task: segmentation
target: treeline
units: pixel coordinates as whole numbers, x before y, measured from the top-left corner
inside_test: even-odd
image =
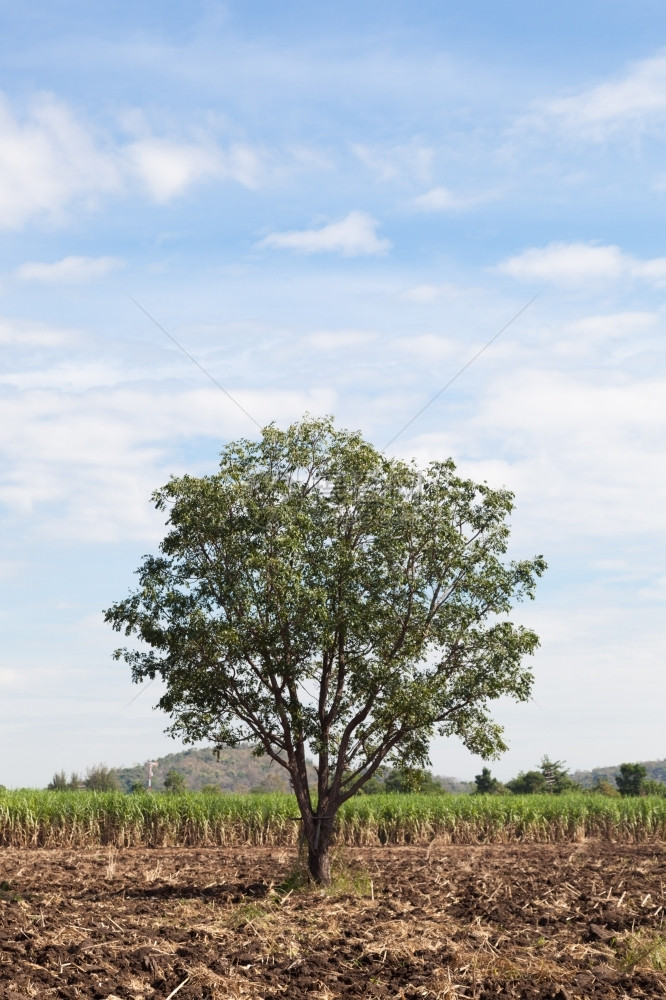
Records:
[[[102,792],[121,790],[115,770],[101,764],[87,769],[85,776],[81,776],[77,772],[73,772],[68,776],[64,770],[55,773],[47,786],[48,791],[69,791],[84,790]]]
[[[605,777],[597,777],[591,787],[584,788],[572,778],[562,761],[552,761],[545,755],[538,769],[520,773],[517,777],[503,784],[498,779],[493,778],[489,768],[484,767],[481,773],[475,777],[474,794],[502,795],[507,794],[523,795],[538,794],[560,794],[577,791],[614,797],[666,796],[666,784],[649,778],[646,766],[640,763],[622,763],[614,777],[614,784]]]
[[[476,777],[470,790],[473,795],[559,795],[570,792],[585,792],[617,798],[631,796],[637,797],[654,795],[666,797],[666,784],[649,778],[645,765],[638,763],[622,763],[614,777],[614,783],[600,776],[591,787],[584,788],[573,779],[562,761],[553,761],[544,755],[538,769],[522,772],[515,778],[504,783],[495,778],[487,766]],[[364,795],[406,794],[445,795],[450,792],[441,779],[426,770],[382,768],[370,778],[359,794]],[[81,789],[100,792],[124,791],[133,794],[140,794],[147,791],[145,780],[134,780],[128,788],[121,783],[115,770],[101,764],[87,770],[85,777],[73,772],[68,778],[64,771],[57,772],[47,787],[49,791],[73,791]],[[153,789],[170,795],[192,791],[184,774],[176,768],[170,768],[162,777],[160,789]],[[270,774],[248,790],[251,795],[290,791],[282,777]],[[210,783],[195,789],[205,794],[221,794],[223,790],[218,785]],[[460,791],[468,791],[461,783]]]
[[[115,792],[126,791],[133,794],[138,794],[148,791],[147,786],[144,782],[136,781],[127,789],[123,788],[115,770],[101,764],[87,770],[86,774],[83,778],[76,772],[72,772],[69,778],[64,771],[56,772],[47,786],[47,791],[57,791],[68,792],[82,790],[100,792]],[[184,776],[175,769],[170,769],[163,779],[163,791],[167,793],[176,794],[188,791],[187,782]],[[210,785],[201,787],[200,791],[219,794],[221,790],[217,786]],[[264,788],[257,788],[256,791],[263,792]]]

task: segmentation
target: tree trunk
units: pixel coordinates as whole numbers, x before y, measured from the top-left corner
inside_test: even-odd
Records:
[[[308,852],[308,865],[310,874],[316,883],[323,885],[329,885],[331,881],[330,858],[330,854],[329,845],[324,847],[318,846],[317,849],[309,847]]]
[[[329,885],[331,881],[330,854],[330,847],[333,831],[333,821],[327,818],[321,819],[314,818],[314,836],[312,842],[308,844],[308,866],[310,874],[316,883],[323,885]]]

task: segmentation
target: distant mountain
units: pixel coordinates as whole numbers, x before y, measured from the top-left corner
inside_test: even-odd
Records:
[[[475,787],[474,781],[464,781],[450,777],[435,775],[434,780],[441,785],[447,792],[455,794],[470,794]]]
[[[253,789],[289,791],[289,784],[286,772],[267,757],[256,758],[248,748],[222,749],[219,762],[211,748],[185,750],[159,758],[153,777],[153,787],[157,790],[163,789],[165,777],[169,770],[174,770],[183,776],[189,790],[198,790],[207,785],[216,787],[225,792],[247,792]],[[598,780],[605,779],[615,786],[615,776],[619,771],[619,765],[572,771],[571,776],[582,788],[591,788]],[[117,769],[116,774],[123,790],[129,791],[133,783],[140,782],[145,785],[147,781],[146,765]],[[443,776],[434,776],[447,792],[465,794],[474,790],[474,783]],[[643,761],[649,779],[666,783],[666,759],[652,761]]]
[[[254,788],[270,791],[287,791],[289,786],[285,770],[266,757],[254,757],[250,748],[229,748],[221,750],[219,760],[211,748],[187,750],[158,758],[152,781],[153,789],[163,790],[165,777],[171,769],[182,775],[189,790],[199,790],[205,786],[214,786],[225,792],[247,792]],[[114,770],[123,791],[129,791],[134,783],[147,784],[147,764],[139,764]]]
[[[171,769],[182,775],[189,790],[199,790],[205,786],[214,786],[225,792],[245,793],[252,789],[289,791],[289,782],[285,771],[267,757],[256,758],[248,748],[229,748],[221,750],[219,762],[211,748],[190,749],[158,758],[151,785],[157,790],[163,790],[165,777]],[[114,769],[122,790],[129,791],[134,783],[147,784],[147,764],[138,764],[132,767]],[[473,789],[473,783],[463,782],[453,778],[436,776],[435,780],[449,792],[466,793]],[[314,766],[312,766],[312,777],[314,778]]]
[[[571,778],[584,788],[590,788],[599,780],[605,780],[615,786],[615,776],[620,772],[620,764],[613,766],[598,767],[588,771],[578,770],[571,773]],[[641,763],[647,770],[647,779],[666,783],[666,759],[636,762],[630,760],[630,763]]]

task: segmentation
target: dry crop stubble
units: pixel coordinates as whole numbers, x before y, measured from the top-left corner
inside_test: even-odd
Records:
[[[181,1000],[212,998],[395,998],[475,997],[479,1000],[501,997],[531,1000],[559,997],[611,998],[666,995],[666,977],[660,968],[666,864],[663,844],[623,845],[597,841],[585,844],[460,846],[353,849],[344,849],[342,878],[331,891],[296,884],[293,870],[297,852],[284,849],[129,849],[118,851],[112,880],[108,878],[108,853],[61,850],[3,850],[4,871],[11,888],[0,901],[0,998],[11,981],[23,995],[163,1000],[178,987]]]

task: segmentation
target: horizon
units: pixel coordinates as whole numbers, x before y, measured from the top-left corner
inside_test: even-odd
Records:
[[[652,760],[637,760],[633,759],[614,764],[596,765],[589,768],[568,767],[566,761],[557,761],[565,766],[566,773],[572,777],[582,774],[591,774],[597,771],[606,771],[620,768],[623,763],[629,763],[646,765],[657,764],[666,764],[666,757]],[[56,768],[51,777],[60,772],[65,773],[69,777],[74,774],[80,778],[96,767],[107,767],[114,772],[130,771],[139,768],[146,768],[151,758],[141,761],[136,761],[131,764],[109,765],[102,761],[95,764],[87,764],[84,769],[75,768],[68,774],[64,768]],[[433,768],[426,768],[426,773],[430,773],[435,779],[458,782],[462,784],[473,784],[475,776],[465,777],[450,774],[438,773]],[[176,756],[200,750],[213,750],[212,746],[194,746],[172,751],[159,757],[157,761],[167,759],[171,756]],[[502,778],[503,782],[511,779],[526,771],[538,769],[539,764],[544,755],[530,767],[524,768],[509,778]],[[3,786],[9,790],[18,790],[27,789],[38,790],[46,786]],[[478,768],[489,767],[492,775],[496,776],[493,762],[480,761]],[[160,775],[156,767],[155,777],[159,780]],[[228,748],[232,750],[236,749],[251,749],[249,748]],[[387,764],[386,769],[390,770],[391,766]],[[0,781],[0,788],[5,783]],[[312,762],[308,757],[308,763]]]

